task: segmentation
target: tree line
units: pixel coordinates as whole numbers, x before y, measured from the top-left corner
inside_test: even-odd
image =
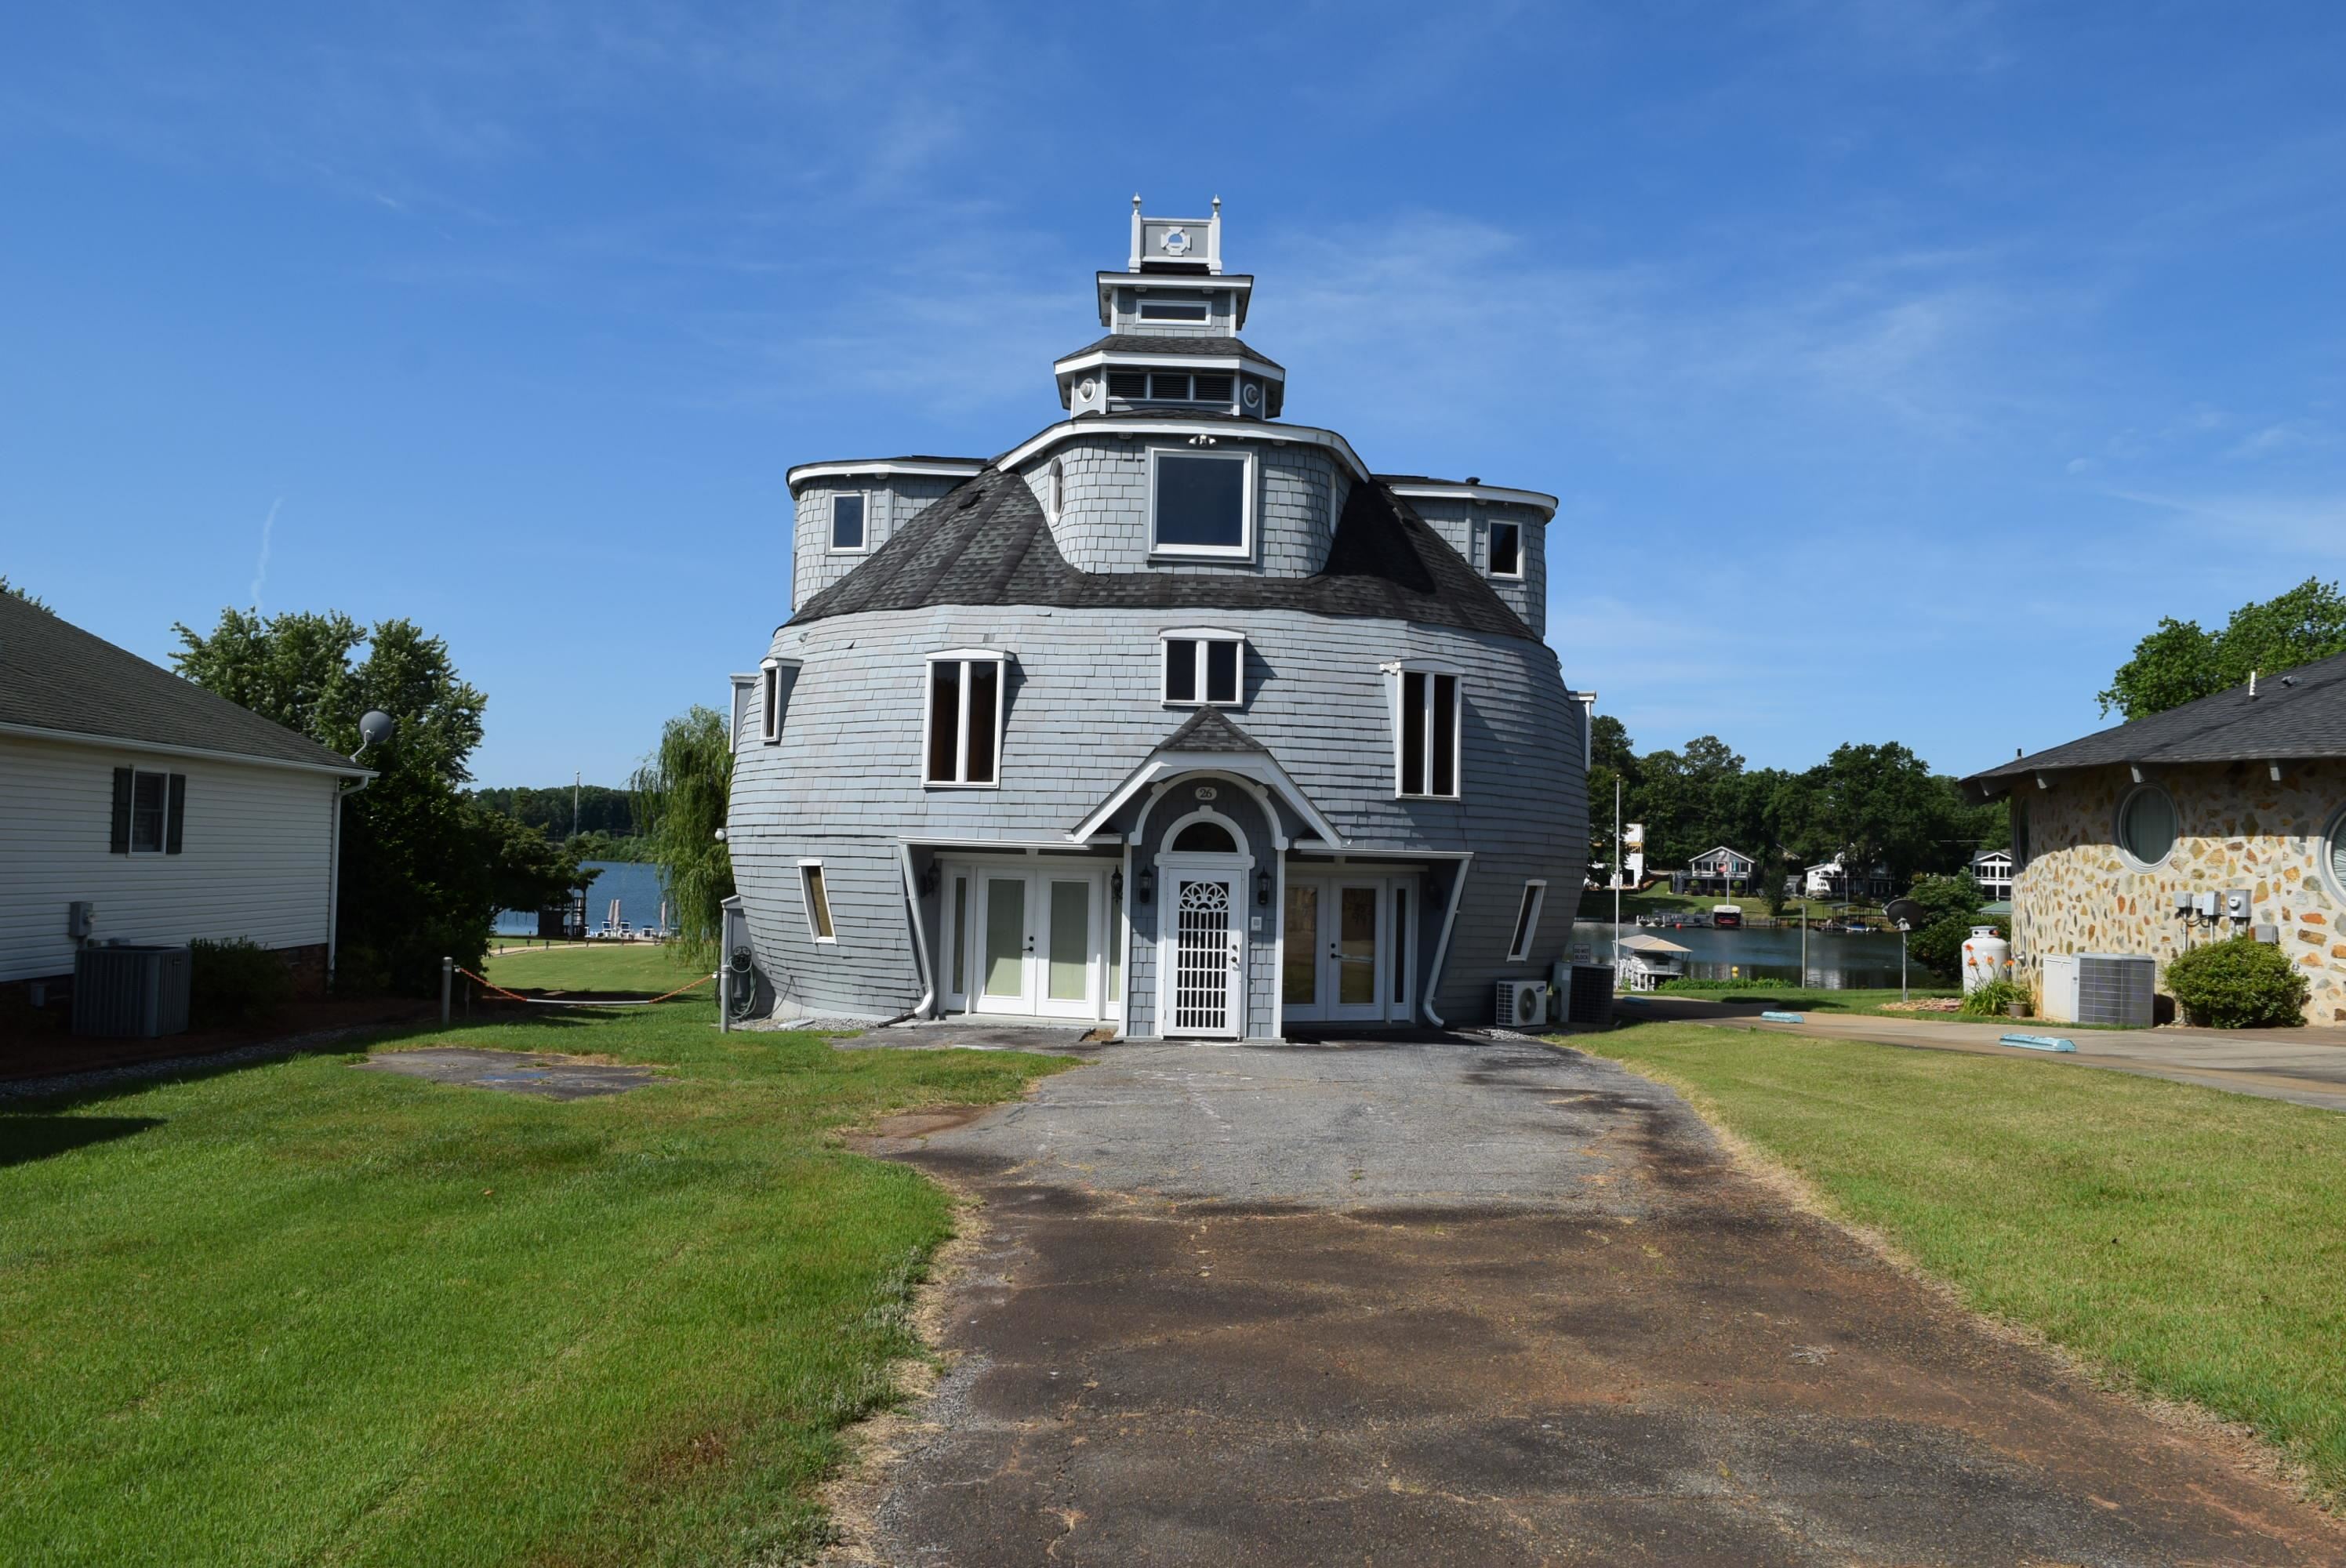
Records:
[[[1694,857],[1722,843],[1753,858],[1760,869],[1759,892],[1776,889],[1787,875],[1840,854],[1860,873],[1882,864],[1902,891],[1919,876],[1962,872],[1977,850],[2004,847],[2009,841],[2008,816],[2001,804],[1983,805],[1966,799],[1953,777],[1937,772],[1901,742],[1841,744],[1823,761],[1803,770],[1747,768],[1745,759],[1717,736],[1700,736],[1681,748],[1640,753],[1617,717],[1594,718],[1588,780],[1593,860],[1608,864],[1613,855],[1615,782],[1621,786],[1621,820],[1645,826],[1647,865],[1659,871],[1683,867]]]

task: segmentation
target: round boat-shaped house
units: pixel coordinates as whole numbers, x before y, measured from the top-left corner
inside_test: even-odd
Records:
[[[1543,637],[1549,495],[1491,484],[1374,473],[1336,432],[1281,422],[1285,372],[1240,341],[1254,279],[1221,270],[1220,219],[1144,217],[1136,200],[1127,267],[1096,278],[1102,339],[1055,366],[1065,418],[990,461],[927,457],[811,463],[794,469],[793,611],[757,670],[734,677],[735,773],[727,830],[739,891],[733,943],[751,949],[761,1002],[788,1016],[971,1015],[1088,1023],[1129,1037],[1276,1038],[1300,1030],[1489,1022],[1500,980],[1545,978],[1565,952],[1586,869],[1587,698],[1568,689]]]

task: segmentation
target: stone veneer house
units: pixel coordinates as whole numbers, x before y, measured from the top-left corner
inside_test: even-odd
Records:
[[[761,1001],[788,1013],[969,1015],[1085,1021],[1130,1036],[1279,1037],[1297,1023],[1368,1025],[1489,1020],[1497,979],[1545,977],[1565,951],[1585,871],[1587,699],[1568,690],[1543,636],[1550,495],[1482,483],[1374,473],[1337,432],[1283,422],[1285,370],[1243,341],[1255,279],[1222,269],[1220,219],[1145,217],[1136,199],[1126,268],[1096,277],[1100,338],[1053,366],[1062,417],[990,461],[929,456],[811,463],[794,468],[793,610],[756,672],[734,677],[736,764],[728,831]]]
[[[2280,943],[2310,981],[2309,1022],[2346,1024],[2346,656],[2334,657],[1985,770],[1964,781],[1986,799],[2009,796],[2014,835],[2013,942],[2015,966],[2037,981],[2045,956],[2082,952],[2154,955],[2162,966],[2189,944],[2244,932]],[[2198,912],[2201,894],[2214,912]]]

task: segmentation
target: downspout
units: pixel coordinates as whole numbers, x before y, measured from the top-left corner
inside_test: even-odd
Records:
[[[1420,1001],[1421,1012],[1427,1022],[1436,1029],[1446,1028],[1446,1023],[1434,1010],[1433,1003],[1446,960],[1447,952],[1468,871],[1474,856],[1470,850],[1458,860],[1453,886],[1436,950]]]
[[[913,939],[917,965],[924,990],[909,1014],[925,1019],[933,1017],[937,991],[926,942],[925,932],[920,909],[909,843],[899,840],[900,866]]]
[[[327,990],[330,996],[334,992],[337,974],[338,948],[340,856],[342,836],[343,800],[349,796],[365,790],[373,780],[373,774],[362,777],[353,785],[338,783],[330,836],[330,881],[326,970]]]

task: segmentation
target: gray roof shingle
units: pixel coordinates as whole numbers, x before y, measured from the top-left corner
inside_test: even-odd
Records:
[[[1260,351],[1250,348],[1236,337],[1167,334],[1111,334],[1060,357],[1062,361],[1097,351],[1117,354],[1174,354],[1215,358],[1250,358],[1283,372],[1284,367]]]
[[[107,740],[158,745],[360,773],[366,771],[323,746],[10,596],[0,593],[0,723]]]
[[[1066,561],[1026,483],[991,466],[923,510],[867,560],[802,606],[792,621],[801,623],[859,613],[944,606],[1147,609],[1292,609],[1334,617],[1393,619],[1534,639],[1529,626],[1463,558],[1382,484],[1363,481],[1352,485],[1321,571],[1305,577],[1273,577],[1247,573],[1085,572]]]
[[[1206,752],[1239,753],[1259,752],[1268,754],[1268,748],[1238,727],[1228,716],[1216,708],[1203,708],[1180,725],[1156,748],[1161,752]]]
[[[1992,798],[2018,779],[2036,773],[2118,764],[2202,764],[2346,757],[2346,653],[2290,670],[2259,676],[2255,697],[2241,686],[1975,773],[1963,782]]]

